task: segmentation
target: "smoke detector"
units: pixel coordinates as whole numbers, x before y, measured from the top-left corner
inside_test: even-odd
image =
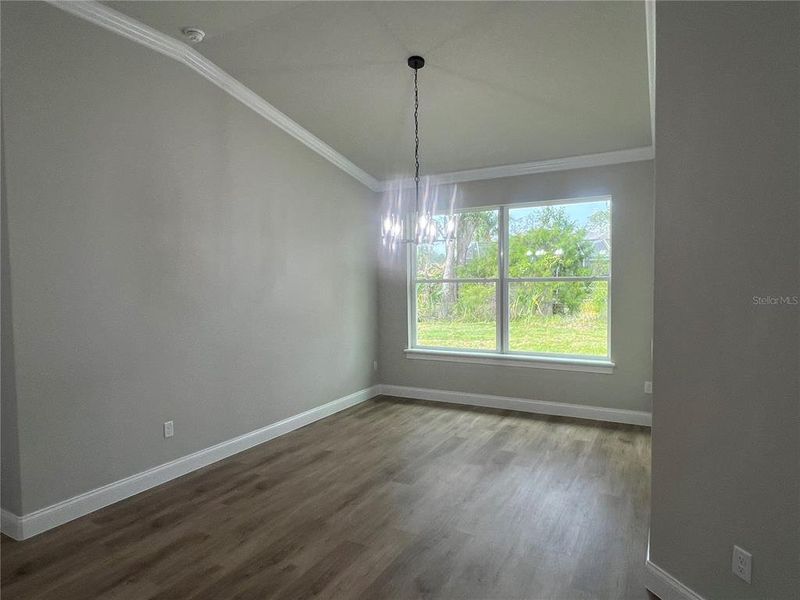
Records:
[[[190,43],[195,44],[200,43],[204,39],[205,35],[204,31],[196,27],[186,27],[182,29],[183,36],[184,35]]]

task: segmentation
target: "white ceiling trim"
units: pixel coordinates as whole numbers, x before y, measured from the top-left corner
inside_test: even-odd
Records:
[[[448,184],[508,177],[566,170],[603,166],[649,160],[654,159],[654,150],[652,146],[643,147],[600,153],[568,157],[509,165],[482,168],[439,174],[431,176],[432,183],[441,184]],[[382,191],[386,191],[392,185],[397,186],[398,180],[382,182]],[[414,186],[413,179],[404,179],[399,182],[404,186]]]
[[[379,192],[397,184],[396,180],[379,181],[280,111],[246,86],[189,46],[131,17],[93,0],[46,0],[54,6],[185,64],[196,72],[293,137],[374,191]],[[654,146],[649,146],[601,153],[451,172],[431,176],[435,183],[446,184],[609,165],[654,159]],[[655,42],[655,22],[654,1],[647,0],[648,69],[651,103],[651,126],[654,130]],[[411,180],[404,180],[403,184],[408,186]]]
[[[341,154],[315,136],[222,69],[187,45],[128,16],[93,0],[48,0],[52,5],[185,64],[214,84],[293,137],[374,191],[381,189],[381,183]]]
[[[651,133],[651,144],[655,146],[655,133],[656,72],[656,4],[655,0],[646,0],[645,5],[646,27],[646,37],[648,68],[648,78],[650,109]]]

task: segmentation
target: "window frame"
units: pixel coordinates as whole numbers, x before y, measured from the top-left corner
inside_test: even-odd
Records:
[[[613,226],[613,198],[610,194],[575,198],[486,205],[456,209],[455,213],[498,211],[498,278],[417,279],[417,244],[409,244],[407,255],[407,304],[408,346],[405,351],[407,358],[414,358],[483,364],[494,364],[576,370],[605,373],[612,372],[615,365],[612,360],[611,331],[612,276],[614,239]],[[508,239],[509,235],[509,211],[513,209],[596,202],[608,202],[610,219],[609,224],[611,241],[608,256],[608,274],[604,276],[582,276],[515,278],[509,277]],[[608,286],[608,299],[606,309],[606,342],[607,354],[603,356],[540,352],[510,351],[509,291],[511,283],[541,283],[570,281],[606,281]],[[495,285],[496,307],[495,321],[496,343],[494,350],[476,350],[447,347],[420,346],[417,342],[417,285],[422,284],[451,283],[491,283]],[[445,215],[445,212],[437,211],[435,215]]]

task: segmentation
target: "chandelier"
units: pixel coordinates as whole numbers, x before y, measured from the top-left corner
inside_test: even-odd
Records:
[[[434,183],[429,176],[421,180],[420,173],[419,86],[418,71],[426,65],[423,57],[415,55],[407,59],[408,66],[413,70],[414,95],[413,99],[414,141],[414,162],[413,197],[409,197],[407,181],[402,179],[390,183],[385,193],[384,201],[387,211],[382,222],[382,238],[384,246],[395,249],[401,244],[432,242],[437,239],[449,240],[455,233],[456,225],[452,215],[457,193],[457,186],[453,185],[447,189]],[[446,197],[449,201],[449,212],[445,218],[435,218],[435,210]]]

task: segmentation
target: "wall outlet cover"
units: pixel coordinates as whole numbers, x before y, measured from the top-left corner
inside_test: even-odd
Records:
[[[738,546],[734,545],[733,549],[732,564],[732,571],[734,574],[748,583],[751,583],[752,555],[748,552]]]
[[[170,420],[164,423],[163,427],[164,437],[167,438],[173,437],[174,433],[174,422]]]

